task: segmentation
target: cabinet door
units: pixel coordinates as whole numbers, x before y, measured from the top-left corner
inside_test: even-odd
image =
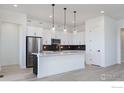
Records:
[[[65,41],[66,35],[65,37],[64,33],[60,32],[62,33],[60,33],[61,45],[65,45]]]
[[[36,36],[41,37],[43,36],[43,29],[41,28],[35,28]]]
[[[72,43],[73,39],[72,41],[73,38],[71,33],[68,33],[67,39],[68,45],[72,45]]]
[[[102,55],[100,51],[101,50],[95,50],[94,48],[93,55],[93,64],[97,65],[102,66]]]
[[[87,38],[86,39],[86,51],[87,63],[93,64],[96,65],[102,66],[103,62],[103,58],[104,52],[103,53],[104,49],[104,31],[101,27],[97,25],[98,26],[93,26],[95,27],[91,28],[91,30],[89,29],[86,33]]]
[[[80,39],[79,43],[80,45],[84,45],[85,43],[85,32],[81,32],[80,35],[79,41]]]
[[[102,64],[103,61],[102,58],[104,54],[104,31],[101,27],[100,29],[100,26],[96,26],[98,27],[94,28],[94,32],[92,32],[93,36],[93,39],[91,43],[94,45],[92,45],[94,56],[93,54],[94,59],[93,57],[94,61],[94,64],[102,66],[103,62]]]
[[[72,39],[71,37],[72,41],[72,45],[75,45],[76,43],[76,39],[74,34],[72,32]]]
[[[29,26],[27,28],[27,36],[35,36],[42,37],[42,28],[37,27],[33,27]]]
[[[35,36],[36,35],[36,31],[35,31],[34,27],[28,26],[27,29],[27,36]]]
[[[69,34],[68,33],[64,33],[64,40],[65,44],[64,42],[65,45],[69,45]]]
[[[79,31],[76,36],[76,45],[80,45],[81,43],[81,33]]]
[[[73,45],[79,45],[79,34],[77,33],[78,34],[73,34]]]
[[[51,45],[51,32],[47,30],[44,30],[43,35],[43,44],[46,45]]]

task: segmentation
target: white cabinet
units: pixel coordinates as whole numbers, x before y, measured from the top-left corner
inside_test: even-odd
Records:
[[[59,32],[59,36],[61,40],[61,44],[64,45],[84,45],[84,33],[82,32],[76,33],[78,34],[69,33]]]
[[[104,21],[103,17],[98,17],[100,18],[92,19],[86,22],[86,63],[88,64],[92,64],[102,66],[104,66],[103,63],[102,57],[104,57]]]
[[[61,45],[65,45],[66,35],[65,37],[64,33],[60,32],[62,33],[60,33]]]
[[[50,31],[48,30],[44,30],[43,33],[43,44],[46,45],[51,45],[51,40],[52,36]]]
[[[71,33],[68,33],[67,38],[67,45],[72,45],[73,39],[73,38]]]
[[[68,44],[68,40],[67,33],[61,32],[59,32],[58,35],[58,39],[61,39],[61,45],[67,45]]]
[[[115,25],[116,23],[112,18],[108,17],[106,18],[105,16],[101,16],[99,17],[87,20],[86,23],[86,30],[85,34],[86,38],[85,37],[86,43],[86,62],[87,64],[91,64],[98,65],[104,67],[112,65],[116,63],[116,47],[115,49],[116,45],[116,27]]]
[[[96,27],[90,28],[90,30],[88,30],[87,35],[86,47],[87,51],[86,49],[87,59],[88,63],[97,65],[102,66],[103,64],[102,56],[103,57],[105,57],[101,55],[104,55],[104,51],[103,53],[104,49],[104,44],[103,46],[104,42],[104,34],[101,34],[105,31],[103,29],[99,29],[103,27],[102,26],[98,26]]]
[[[27,29],[27,36],[33,36],[42,37],[43,41],[43,44],[47,45],[51,45],[51,40],[52,36],[51,31],[47,30],[44,30],[40,27],[28,26]]]
[[[37,36],[42,37],[42,28],[29,26],[27,28],[27,36]]]
[[[84,45],[84,32],[78,32],[75,34],[73,34],[72,38],[73,36],[73,45]]]
[[[55,33],[49,30],[42,29],[41,27],[28,26],[27,29],[27,36],[38,36],[43,38],[43,44],[47,45],[51,45],[51,39],[53,38],[57,39],[61,39],[61,45],[84,45],[84,33],[83,32],[79,32],[76,34],[71,33],[67,32],[66,33],[62,31],[63,32],[57,31]]]
[[[81,45],[85,45],[85,32],[79,32],[79,44]]]
[[[64,37],[63,42],[64,40],[64,45],[68,45],[69,43],[68,33],[64,33],[63,35]]]

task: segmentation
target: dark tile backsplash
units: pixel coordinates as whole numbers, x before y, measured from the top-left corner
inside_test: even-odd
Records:
[[[55,45],[43,45],[43,50],[46,51],[53,51],[66,50],[85,50],[85,45],[59,45],[61,46]],[[60,50],[60,48],[61,48],[61,49]]]

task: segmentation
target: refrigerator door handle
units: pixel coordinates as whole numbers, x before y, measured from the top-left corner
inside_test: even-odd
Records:
[[[41,53],[42,51],[42,38],[40,38],[38,42],[39,42],[38,45],[38,53]]]

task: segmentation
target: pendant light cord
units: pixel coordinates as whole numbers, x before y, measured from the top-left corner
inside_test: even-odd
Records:
[[[55,4],[52,4],[52,11],[53,15],[52,18],[53,16],[52,21],[52,27],[54,27],[54,8]]]
[[[64,8],[64,29],[66,29],[66,9],[68,8]]]
[[[76,29],[76,11],[74,11],[74,32]]]

